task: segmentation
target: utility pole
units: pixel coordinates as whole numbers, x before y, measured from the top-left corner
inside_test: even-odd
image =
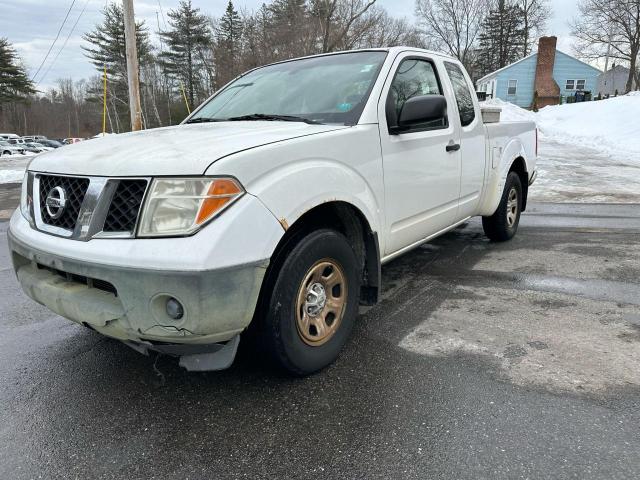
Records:
[[[131,117],[131,123],[132,131],[142,130],[142,119],[140,93],[138,60],[136,38],[136,29],[134,13],[133,0],[123,0],[125,31],[127,70],[129,95],[129,101]]]

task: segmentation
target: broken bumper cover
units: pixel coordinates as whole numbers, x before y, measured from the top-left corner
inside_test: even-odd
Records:
[[[267,260],[212,270],[196,271],[153,270],[96,264],[67,258],[35,249],[18,240],[9,229],[8,235],[14,268],[23,289],[28,296],[65,318],[87,326],[107,336],[160,351],[153,345],[168,344],[208,345],[232,340],[247,327],[253,316],[263,278],[268,264]],[[178,320],[173,319],[166,313],[166,303],[169,298],[176,298],[183,305],[184,315]]]

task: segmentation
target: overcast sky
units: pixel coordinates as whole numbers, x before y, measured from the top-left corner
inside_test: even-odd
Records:
[[[61,26],[69,6],[74,2],[73,8],[47,61],[36,78],[43,89],[53,84],[57,78],[70,78],[79,79],[96,74],[92,66],[83,54],[80,47],[83,43],[81,34],[90,30],[101,21],[101,10],[105,4],[104,0],[44,0],[0,0],[0,37],[7,37],[25,61],[31,75],[35,73],[47,53]],[[553,10],[553,17],[548,27],[548,33],[559,37],[559,48],[570,54],[572,42],[567,21],[574,16],[576,0],[549,0]],[[136,18],[144,19],[152,31],[157,30],[156,13],[162,8],[164,12],[178,5],[179,0],[135,0]],[[378,4],[384,7],[394,16],[413,18],[415,0],[378,0]],[[228,0],[193,0],[193,4],[205,13],[220,17],[226,6]],[[238,8],[254,9],[260,6],[265,0],[237,0],[233,3]],[[65,47],[61,50],[68,36],[69,39]],[[72,29],[79,18],[77,25],[71,34]],[[84,13],[80,16],[84,7]]]

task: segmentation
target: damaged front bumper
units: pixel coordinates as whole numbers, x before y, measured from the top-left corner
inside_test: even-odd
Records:
[[[63,257],[35,249],[19,241],[9,230],[8,235],[13,264],[21,286],[28,296],[65,318],[87,326],[107,336],[121,340],[140,351],[149,349],[183,357],[190,351],[186,346],[193,345],[192,354],[199,355],[218,351],[230,345],[235,355],[238,334],[246,328],[252,319],[268,260],[208,271],[179,271],[155,270],[95,264]],[[166,305],[169,298],[177,299],[183,307],[183,316],[177,320],[168,315]],[[196,362],[193,370],[205,369]]]

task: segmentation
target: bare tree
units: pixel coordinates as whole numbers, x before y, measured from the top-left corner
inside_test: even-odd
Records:
[[[416,16],[426,38],[428,42],[436,48],[443,49],[460,60],[466,66],[472,65],[473,50],[480,28],[483,19],[489,9],[489,0],[416,0]]]
[[[353,43],[353,37],[357,37],[374,27],[377,14],[372,8],[377,0],[313,0],[311,7],[312,16],[316,18],[319,25],[322,41],[321,52],[329,52],[344,48],[345,44]],[[374,15],[367,15],[368,11]]]
[[[351,48],[389,47],[390,46],[408,46],[422,48],[428,47],[419,29],[405,18],[395,18],[388,14],[386,10],[375,8],[375,22],[372,27],[354,39],[355,41],[351,43]]]
[[[538,39],[544,32],[548,21],[551,15],[551,9],[546,0],[518,0],[514,3],[522,9],[522,19],[524,31],[523,48],[523,57],[530,54]]]
[[[571,22],[573,33],[577,40],[575,47],[576,52],[584,58],[597,59],[603,58],[608,55],[612,58],[629,63],[630,70],[626,85],[627,92],[633,88],[634,77],[638,75],[637,70],[640,51],[640,0],[581,0],[579,7],[580,16]]]

